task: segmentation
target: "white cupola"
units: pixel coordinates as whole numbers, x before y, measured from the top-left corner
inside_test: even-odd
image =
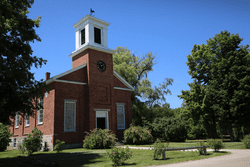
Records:
[[[76,50],[69,56],[72,57],[81,52],[89,48],[109,53],[113,53],[112,49],[108,49],[108,31],[107,27],[111,24],[109,23],[92,16],[88,15],[87,15],[72,26],[75,28],[75,37],[76,43],[75,48]]]

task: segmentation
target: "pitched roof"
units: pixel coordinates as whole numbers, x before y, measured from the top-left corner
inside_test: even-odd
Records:
[[[49,84],[55,81],[60,82],[65,82],[69,83],[78,84],[87,85],[87,83],[82,82],[70,81],[66,81],[58,79],[66,75],[83,68],[86,67],[87,63],[84,64],[72,69],[60,74],[53,77],[45,81],[47,85],[48,84]],[[117,72],[113,71],[114,76],[118,79],[125,85],[129,88],[128,89],[126,88],[115,87],[113,88],[118,89],[125,90],[134,91],[134,88],[124,79],[120,76]]]

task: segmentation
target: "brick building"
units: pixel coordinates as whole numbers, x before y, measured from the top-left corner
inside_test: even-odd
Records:
[[[45,82],[53,89],[45,94],[44,98],[39,98],[38,101],[43,105],[43,109],[37,111],[31,116],[22,116],[18,114],[14,118],[10,119],[12,123],[9,128],[11,132],[14,132],[10,146],[11,148],[16,149],[18,143],[22,141],[37,126],[43,133],[43,146],[46,141],[51,150],[58,139],[66,143],[66,148],[82,147],[84,136],[83,132],[99,128],[112,130],[121,139],[124,129],[128,128],[132,121],[131,100],[131,92],[134,88],[113,70],[113,61],[112,57],[113,51],[108,48],[107,27],[111,24],[89,15],[87,15],[74,25],[76,36],[76,50],[70,56],[72,59],[72,69],[51,78],[49,73],[45,73]]]

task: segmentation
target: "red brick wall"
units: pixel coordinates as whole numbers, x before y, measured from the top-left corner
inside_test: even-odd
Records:
[[[86,68],[82,68],[78,70],[64,76],[57,79],[71,81],[82,82],[87,83],[88,80],[87,75],[87,68],[85,67]]]
[[[19,115],[19,128],[15,128],[15,124],[16,118],[10,120],[14,123],[12,124],[11,124],[10,128],[11,134],[13,131],[13,126],[14,128],[14,135],[17,137],[24,137],[28,135],[28,134],[33,132],[31,131],[36,127],[42,131],[43,133],[43,135],[52,135],[53,133],[54,127],[53,129],[54,119],[54,105],[55,95],[55,91],[53,88],[50,92],[49,90],[47,97],[44,97],[44,101],[43,118],[43,125],[37,125],[38,123],[38,111],[35,111],[33,115],[30,116],[29,127],[25,127],[25,123],[26,117],[25,115]]]
[[[126,85],[124,85],[119,79],[118,80],[116,76],[114,76],[114,81],[115,87],[128,88]]]

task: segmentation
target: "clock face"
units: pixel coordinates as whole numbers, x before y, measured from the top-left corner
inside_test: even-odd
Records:
[[[97,64],[97,69],[98,67],[99,71],[103,71],[101,72],[105,71],[106,67],[105,63],[102,61],[98,61]]]

